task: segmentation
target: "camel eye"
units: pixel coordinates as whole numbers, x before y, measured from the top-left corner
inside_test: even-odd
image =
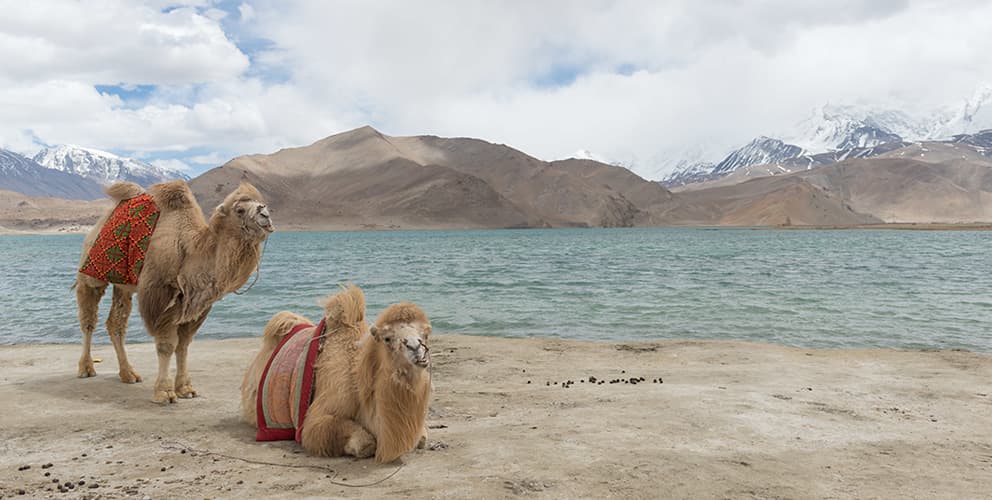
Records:
[[[238,207],[235,212],[239,215],[244,215],[245,211],[246,210],[242,207]]]
[[[385,337],[383,340],[387,343],[393,342],[392,341],[392,337]]]

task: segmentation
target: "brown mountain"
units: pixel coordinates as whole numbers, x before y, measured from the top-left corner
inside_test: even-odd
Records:
[[[89,229],[111,205],[108,199],[89,201],[42,197],[33,197],[15,191],[0,190],[0,232],[13,231],[78,231]]]
[[[841,225],[877,222],[956,223],[992,221],[992,166],[986,161],[943,151],[926,159],[926,153],[936,151],[924,149],[922,159],[918,145],[909,148],[905,155],[849,160],[795,173],[755,178],[734,184],[676,193],[681,204],[703,210],[703,217],[687,217],[687,222],[696,224],[757,225],[791,223],[797,225]]]
[[[850,225],[880,223],[881,220],[869,214],[856,212],[841,196],[821,188],[796,174],[761,178],[733,185],[685,192],[677,194],[683,208],[670,216],[685,225],[757,226],[772,225]]]
[[[674,202],[671,192],[622,168],[587,160],[542,161],[507,146],[466,138],[442,138],[431,136],[389,137],[368,126],[320,140],[308,146],[281,150],[273,154],[241,156],[192,180],[191,185],[205,209],[213,206],[243,178],[255,184],[267,198],[281,227],[315,229],[377,227],[420,228],[464,228],[626,226],[659,223],[658,209]]]
[[[862,160],[851,160],[797,174],[812,184],[843,199],[856,211],[873,215],[886,222],[964,223],[992,221],[992,170],[987,163],[956,159],[939,163],[933,163],[907,158],[875,158]]]

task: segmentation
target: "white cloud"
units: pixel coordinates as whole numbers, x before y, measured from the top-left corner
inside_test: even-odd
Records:
[[[214,152],[209,154],[193,156],[188,158],[189,161],[200,165],[217,166],[227,162],[230,158],[217,152]]]
[[[868,101],[894,106],[926,108],[962,100],[981,82],[992,80],[987,54],[992,53],[991,4],[977,1],[921,2],[850,0],[828,3],[780,1],[754,2],[555,1],[537,2],[244,2],[222,17],[219,2],[53,2],[0,2],[0,59],[8,63],[0,77],[0,145],[23,151],[37,142],[70,143],[141,153],[199,151],[183,162],[197,166],[218,164],[233,156],[306,144],[330,134],[369,123],[392,135],[429,134],[478,137],[514,146],[542,158],[559,158],[582,149],[630,163],[645,173],[669,151],[705,144],[725,147],[786,130],[815,106],[828,102]],[[94,90],[97,84],[154,85],[156,90],[134,102]]]
[[[22,82],[41,82],[52,79],[67,79],[104,84],[123,82],[134,84],[174,84],[205,81],[235,76],[248,68],[249,60],[226,36],[217,21],[193,8],[181,7],[165,12],[139,3],[110,1],[78,2],[54,0],[21,1],[1,0],[0,8],[0,57],[5,63],[2,78]]]
[[[255,9],[249,4],[243,3],[238,6],[241,22],[250,22],[254,18],[255,14]]]
[[[149,163],[155,166],[166,169],[184,172],[188,172],[192,171],[192,167],[183,161],[176,159],[161,159],[159,160],[155,160]]]

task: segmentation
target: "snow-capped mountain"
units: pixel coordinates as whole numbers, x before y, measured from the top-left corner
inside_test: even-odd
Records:
[[[62,145],[43,149],[33,157],[34,161],[47,168],[84,177],[103,185],[108,185],[117,181],[131,181],[143,186],[165,181],[177,179],[189,180],[188,176],[178,171],[165,169],[131,158],[125,158],[99,150],[69,145]]]
[[[609,165],[622,167],[630,169],[629,163],[606,157],[586,149],[582,149],[575,152],[566,158],[562,158],[562,160],[573,159],[586,160],[590,160]]]
[[[14,191],[33,196],[58,197],[56,198],[90,200],[104,197],[103,190],[99,184],[91,180],[72,174],[46,168],[29,158],[8,150],[0,149],[0,189]]]
[[[719,163],[715,165],[712,171],[715,174],[729,173],[737,169],[753,165],[766,164],[775,164],[783,161],[801,156],[804,152],[803,148],[775,139],[762,136],[752,141],[746,145],[734,151]]]
[[[738,169],[763,164],[782,166],[786,172],[799,168],[810,168],[850,158],[865,158],[888,152],[909,142],[928,141],[958,141],[985,141],[985,131],[992,129],[992,85],[986,84],[979,87],[971,97],[954,106],[949,106],[916,116],[905,111],[874,106],[827,104],[816,108],[787,133],[775,135],[785,140],[761,137],[732,152],[714,165],[709,171],[704,170],[706,162],[694,157],[693,162],[676,167],[661,183],[667,186],[677,186],[723,176]]]
[[[582,149],[577,151],[571,155],[567,158],[576,159],[593,160],[602,163],[610,164],[610,161],[586,149]]]
[[[972,96],[956,106],[945,108],[931,119],[929,123],[929,132],[926,138],[946,139],[957,135],[978,133],[984,130],[992,129],[992,84],[984,84],[976,89]]]
[[[788,142],[798,145],[808,151],[818,153],[855,148],[863,148],[904,139],[914,140],[929,135],[928,125],[920,120],[915,120],[902,111],[859,106],[829,104],[814,109],[809,116],[796,125],[792,134],[783,134]]]

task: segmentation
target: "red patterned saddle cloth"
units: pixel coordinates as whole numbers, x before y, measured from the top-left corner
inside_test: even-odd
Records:
[[[315,327],[311,325],[297,325],[280,342],[269,359],[261,377],[257,394],[257,441],[292,440],[301,441],[302,428],[306,414],[312,399],[315,363],[320,346],[320,337],[325,329],[323,320]]]
[[[151,195],[146,193],[120,202],[102,228],[95,243],[90,250],[80,272],[106,282],[118,284],[137,284],[151,237],[157,223],[160,212]]]

